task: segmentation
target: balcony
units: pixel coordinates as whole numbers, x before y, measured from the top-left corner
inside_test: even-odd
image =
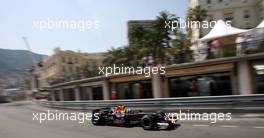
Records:
[[[215,46],[209,43],[202,46],[200,46],[194,51],[193,51],[186,49],[179,49],[177,53],[172,55],[168,55],[164,57],[162,62],[164,66],[175,64],[198,62],[202,61],[204,62],[209,61],[213,59],[225,58],[232,57],[244,57],[250,55],[264,52],[264,39],[260,39],[258,40],[253,40],[247,41],[240,43],[234,43],[226,45],[221,45]]]

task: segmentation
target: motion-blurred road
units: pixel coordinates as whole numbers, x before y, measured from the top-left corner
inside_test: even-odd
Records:
[[[121,127],[103,126],[94,126],[89,122],[85,122],[84,124],[80,124],[76,121],[51,121],[45,122],[41,124],[37,121],[33,119],[33,112],[45,112],[46,108],[39,107],[30,102],[21,102],[23,103],[0,104],[0,138],[85,138],[83,137],[92,138],[114,138],[118,137],[127,138],[178,138],[221,138],[262,138],[264,135],[264,118],[234,118],[230,121],[226,121],[220,122],[213,124],[209,122],[202,121],[198,121],[178,122],[182,125],[174,130],[166,131],[144,131],[141,127],[125,128]]]

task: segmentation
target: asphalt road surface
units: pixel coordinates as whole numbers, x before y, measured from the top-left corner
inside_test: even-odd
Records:
[[[21,102],[23,103],[0,104],[0,138],[114,138],[118,137],[123,138],[188,138],[255,138],[263,138],[264,134],[264,118],[234,118],[230,121],[224,121],[213,124],[209,122],[203,121],[180,121],[181,126],[180,126],[174,130],[166,131],[146,131],[139,127],[126,128],[122,127],[106,126],[93,126],[90,122],[86,122],[82,124],[78,123],[78,121],[46,121],[40,124],[39,121],[33,120],[33,113],[44,112],[48,108],[39,107],[35,105],[30,102]]]

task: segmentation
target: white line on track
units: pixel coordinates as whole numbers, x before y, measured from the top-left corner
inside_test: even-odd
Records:
[[[196,124],[195,125],[191,125],[194,126],[201,127],[210,126],[208,125]]]
[[[227,128],[236,128],[240,126],[232,125],[221,125],[218,127]],[[198,127],[206,127],[211,125],[198,124],[195,124],[191,126]],[[264,126],[252,126],[252,128],[259,129],[264,129]]]
[[[260,128],[264,129],[264,126],[254,126],[253,128],[262,129]]]
[[[237,127],[239,126],[231,125],[220,125],[220,127],[233,128]]]

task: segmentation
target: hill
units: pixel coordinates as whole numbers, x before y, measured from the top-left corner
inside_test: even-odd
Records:
[[[4,82],[6,83],[5,86],[14,85],[18,84],[21,79],[27,74],[28,70],[32,68],[33,64],[34,64],[33,61],[39,62],[45,55],[38,54],[34,53],[24,50],[14,50],[4,49],[0,49],[0,82]]]

